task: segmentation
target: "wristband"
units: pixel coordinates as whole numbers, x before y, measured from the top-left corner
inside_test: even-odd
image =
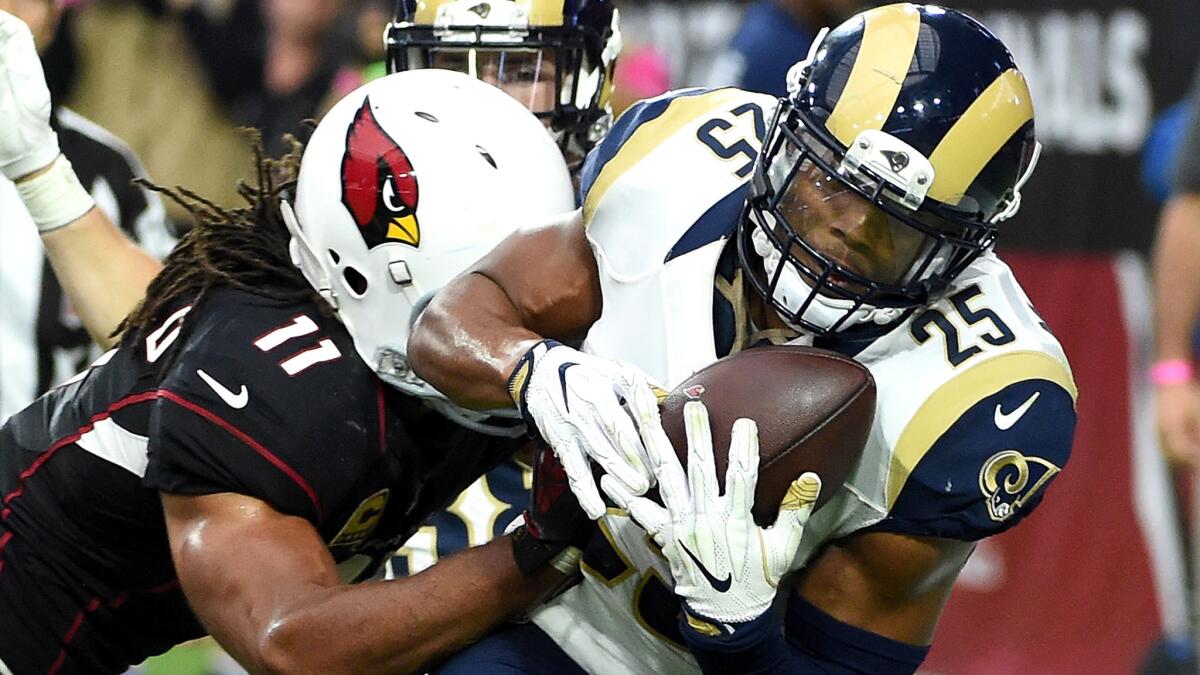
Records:
[[[70,163],[64,155],[60,154],[43,173],[16,183],[17,190],[39,232],[44,234],[69,224],[82,216],[95,206],[94,200],[81,184]]]
[[[1153,384],[1170,386],[1189,382],[1193,379],[1194,369],[1190,361],[1181,359],[1159,361],[1150,368],[1150,378]]]
[[[560,342],[550,339],[545,339],[538,342],[523,355],[514,368],[508,379],[507,386],[508,392],[526,423],[528,431],[533,434],[536,426],[530,415],[525,402],[525,396],[529,381],[536,361],[552,348],[562,346]]]
[[[548,563],[562,574],[571,575],[578,571],[582,553],[580,549],[564,542],[550,542],[537,539],[524,524],[512,531],[511,536],[514,558],[520,571],[527,577]]]

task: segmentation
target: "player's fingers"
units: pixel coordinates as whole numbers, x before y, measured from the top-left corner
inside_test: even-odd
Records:
[[[687,471],[691,492],[696,503],[696,514],[703,514],[707,512],[707,504],[716,502],[720,495],[717,483],[715,462],[713,452],[711,431],[707,410],[703,403],[696,401],[689,401],[684,407],[685,428],[687,441],[689,446]]]
[[[759,462],[757,425],[752,419],[742,418],[735,421],[731,435],[731,446],[729,450],[729,461],[727,469],[726,483],[730,506],[739,514],[748,514],[752,511],[757,482]]]
[[[655,467],[660,497],[663,503],[671,512],[673,517],[677,516],[681,518],[686,514],[690,514],[693,508],[692,499],[684,469],[673,452],[668,455],[664,455],[661,462]]]
[[[805,472],[790,485],[787,493],[781,505],[779,514],[776,521],[776,525],[782,524],[781,520],[786,518],[789,526],[801,528],[806,524],[813,510],[822,490],[822,481],[816,473],[810,472]]]
[[[1178,466],[1195,467],[1200,451],[1185,429],[1178,425],[1163,426],[1160,432],[1160,443],[1162,451],[1170,463]]]
[[[623,483],[635,494],[643,494],[648,488],[648,482],[639,468],[632,466],[626,461],[625,452],[617,447],[625,442],[620,436],[627,433],[636,436],[631,422],[614,400],[610,406],[602,403],[593,404],[591,418],[596,423],[579,425],[579,433],[583,437],[585,453],[601,467],[603,471]],[[614,421],[614,417],[619,417],[620,421]],[[626,428],[620,427],[623,421]],[[640,459],[637,466],[641,466]]]
[[[674,448],[662,426],[658,405],[658,397],[652,386],[645,382],[637,382],[632,385],[628,394],[628,403],[630,412],[634,419],[651,468],[656,470],[652,473],[657,474],[657,466],[670,456],[670,460],[675,461]],[[650,475],[651,482],[653,482],[657,475]]]
[[[652,473],[649,468],[654,463],[649,460],[647,450],[642,441],[641,428],[643,416],[653,416],[658,410],[654,404],[647,406],[646,399],[654,399],[647,380],[634,366],[621,362],[617,362],[618,370],[612,378],[614,398],[624,414],[620,418],[620,422],[629,424],[620,424],[619,428],[622,433],[622,443],[619,447],[625,455],[630,466],[636,468],[646,482],[647,491],[652,481]]]
[[[618,482],[608,476],[603,476],[601,480],[601,487],[620,507],[628,512],[631,518],[657,540],[663,536],[671,521],[670,516],[666,509],[656,504],[652,500],[634,495]]]
[[[578,440],[571,440],[563,447],[554,449],[556,456],[562,465],[568,480],[568,484],[572,492],[576,497],[582,509],[589,518],[595,520],[604,515],[606,508],[596,485],[587,456]]]

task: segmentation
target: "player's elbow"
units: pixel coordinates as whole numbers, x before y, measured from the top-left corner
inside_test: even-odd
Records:
[[[257,659],[259,668],[251,668],[267,675],[279,675],[300,672],[298,661],[303,657],[294,650],[295,632],[286,620],[275,620],[262,633],[257,643]]]
[[[267,675],[288,675],[320,672],[324,673],[339,672],[320,662],[312,651],[320,640],[315,640],[310,631],[304,629],[303,622],[292,618],[281,618],[274,621],[262,632],[257,645],[257,655],[258,667],[249,669]]]

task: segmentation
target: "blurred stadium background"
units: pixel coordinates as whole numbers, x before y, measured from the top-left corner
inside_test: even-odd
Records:
[[[1058,0],[979,0],[959,7],[979,18],[1010,45],[1031,86],[1044,153],[1019,217],[1005,224],[999,247],[1069,354],[1080,390],[1080,426],[1071,464],[1038,514],[1017,529],[981,545],[962,574],[925,668],[946,674],[1196,672],[1191,649],[1195,610],[1189,584],[1190,486],[1169,472],[1156,447],[1148,371],[1152,331],[1148,257],[1181,115],[1200,53],[1200,4],[1192,0]],[[128,141],[156,181],[233,201],[232,185],[250,161],[237,125],[258,125],[270,140],[298,118],[318,116],[323,105],[381,70],[383,25],[391,14],[391,0],[70,0],[62,29],[45,58],[60,99]],[[727,49],[752,2],[627,0],[620,4],[626,48],[618,81],[618,105],[677,86],[734,84],[739,64]],[[186,645],[141,667],[146,674],[238,672],[206,643]],[[286,30],[309,31],[319,45],[293,71],[243,68]],[[795,0],[824,11],[854,3]]]

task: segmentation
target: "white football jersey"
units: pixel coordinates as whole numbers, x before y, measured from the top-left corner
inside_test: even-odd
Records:
[[[810,520],[801,543],[799,567],[826,542],[863,529],[974,541],[1015,524],[1039,502],[1045,487],[1067,461],[1073,433],[1075,388],[1065,356],[1005,264],[986,253],[959,277],[938,302],[914,311],[884,336],[816,343],[854,357],[869,368],[877,384],[877,407],[867,446],[856,469],[842,486],[825,485],[836,493]],[[716,359],[761,341],[748,333],[743,283],[732,240],[745,200],[751,168],[776,99],[734,89],[692,89],[641,102],[625,114],[584,165],[581,189],[589,239],[597,259],[603,298],[603,313],[587,335],[583,350],[636,364],[668,390]],[[584,555],[584,581],[539,611],[533,620],[585,669],[599,673],[673,673],[699,670],[679,637],[679,603],[673,594],[669,565],[645,532],[615,507],[600,523],[607,545],[592,545]]]

